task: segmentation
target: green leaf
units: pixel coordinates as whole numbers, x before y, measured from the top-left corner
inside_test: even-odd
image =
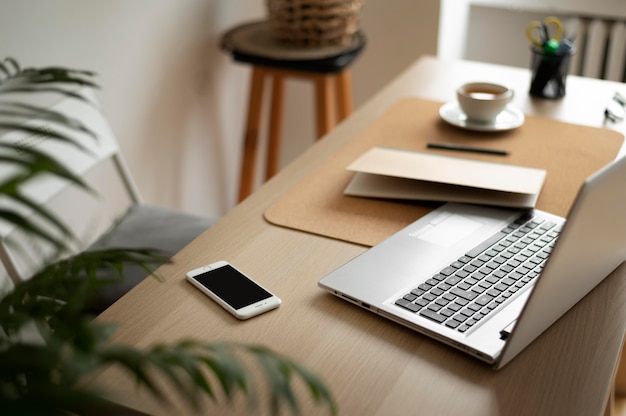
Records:
[[[203,361],[218,379],[227,398],[230,400],[234,391],[242,391],[246,396],[250,397],[249,382],[246,372],[246,370],[239,360],[235,357],[231,351],[233,348],[228,344],[218,343],[208,344],[197,344],[196,342],[197,347],[209,353],[208,356],[203,357]],[[183,341],[192,345],[195,341]]]
[[[99,354],[103,361],[103,363],[119,365],[133,375],[138,384],[147,387],[154,397],[165,403],[165,398],[160,390],[153,381],[148,372],[146,367],[149,362],[146,354],[133,348],[117,344],[114,344],[100,350]]]
[[[58,132],[51,129],[42,127],[16,123],[12,122],[0,122],[0,129],[9,132],[18,131],[26,134],[35,135],[57,140],[66,144],[71,145],[88,154],[91,154],[90,150],[80,143],[72,138],[70,135]]]
[[[337,406],[331,393],[319,377],[308,369],[297,363],[293,362],[292,365],[293,369],[303,380],[309,389],[310,394],[314,398],[316,402],[325,402],[329,407],[331,414],[333,415],[337,414]]]
[[[83,124],[80,120],[66,115],[52,109],[35,106],[26,103],[16,102],[4,102],[0,101],[0,116],[4,116],[18,118],[28,121],[33,119],[46,120],[70,129],[84,133],[97,138],[94,132]]]

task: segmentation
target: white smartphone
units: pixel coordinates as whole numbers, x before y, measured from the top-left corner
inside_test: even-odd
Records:
[[[278,307],[281,303],[280,299],[258,284],[226,261],[220,261],[189,271],[186,275],[189,282],[233,315],[239,319],[247,319]]]

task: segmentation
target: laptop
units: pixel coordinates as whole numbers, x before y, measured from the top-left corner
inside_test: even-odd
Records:
[[[467,353],[499,369],[508,363],[545,330],[596,286],[626,259],[626,158],[621,158],[589,177],[578,192],[567,219],[539,210],[520,210],[468,204],[446,203],[325,276],[318,283],[320,287],[339,297]]]

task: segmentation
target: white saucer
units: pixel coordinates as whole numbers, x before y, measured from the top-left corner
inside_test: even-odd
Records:
[[[455,126],[469,130],[478,131],[503,131],[513,129],[522,125],[525,119],[524,114],[518,109],[508,105],[496,118],[493,122],[484,123],[468,120],[466,115],[460,108],[458,102],[454,101],[450,101],[440,108],[439,113],[443,120]]]

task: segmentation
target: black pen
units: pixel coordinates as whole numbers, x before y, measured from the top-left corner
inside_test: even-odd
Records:
[[[487,154],[498,155],[509,155],[508,151],[496,149],[482,148],[470,146],[450,144],[436,143],[430,143],[426,144],[428,148],[448,150],[452,150],[470,152]]]

